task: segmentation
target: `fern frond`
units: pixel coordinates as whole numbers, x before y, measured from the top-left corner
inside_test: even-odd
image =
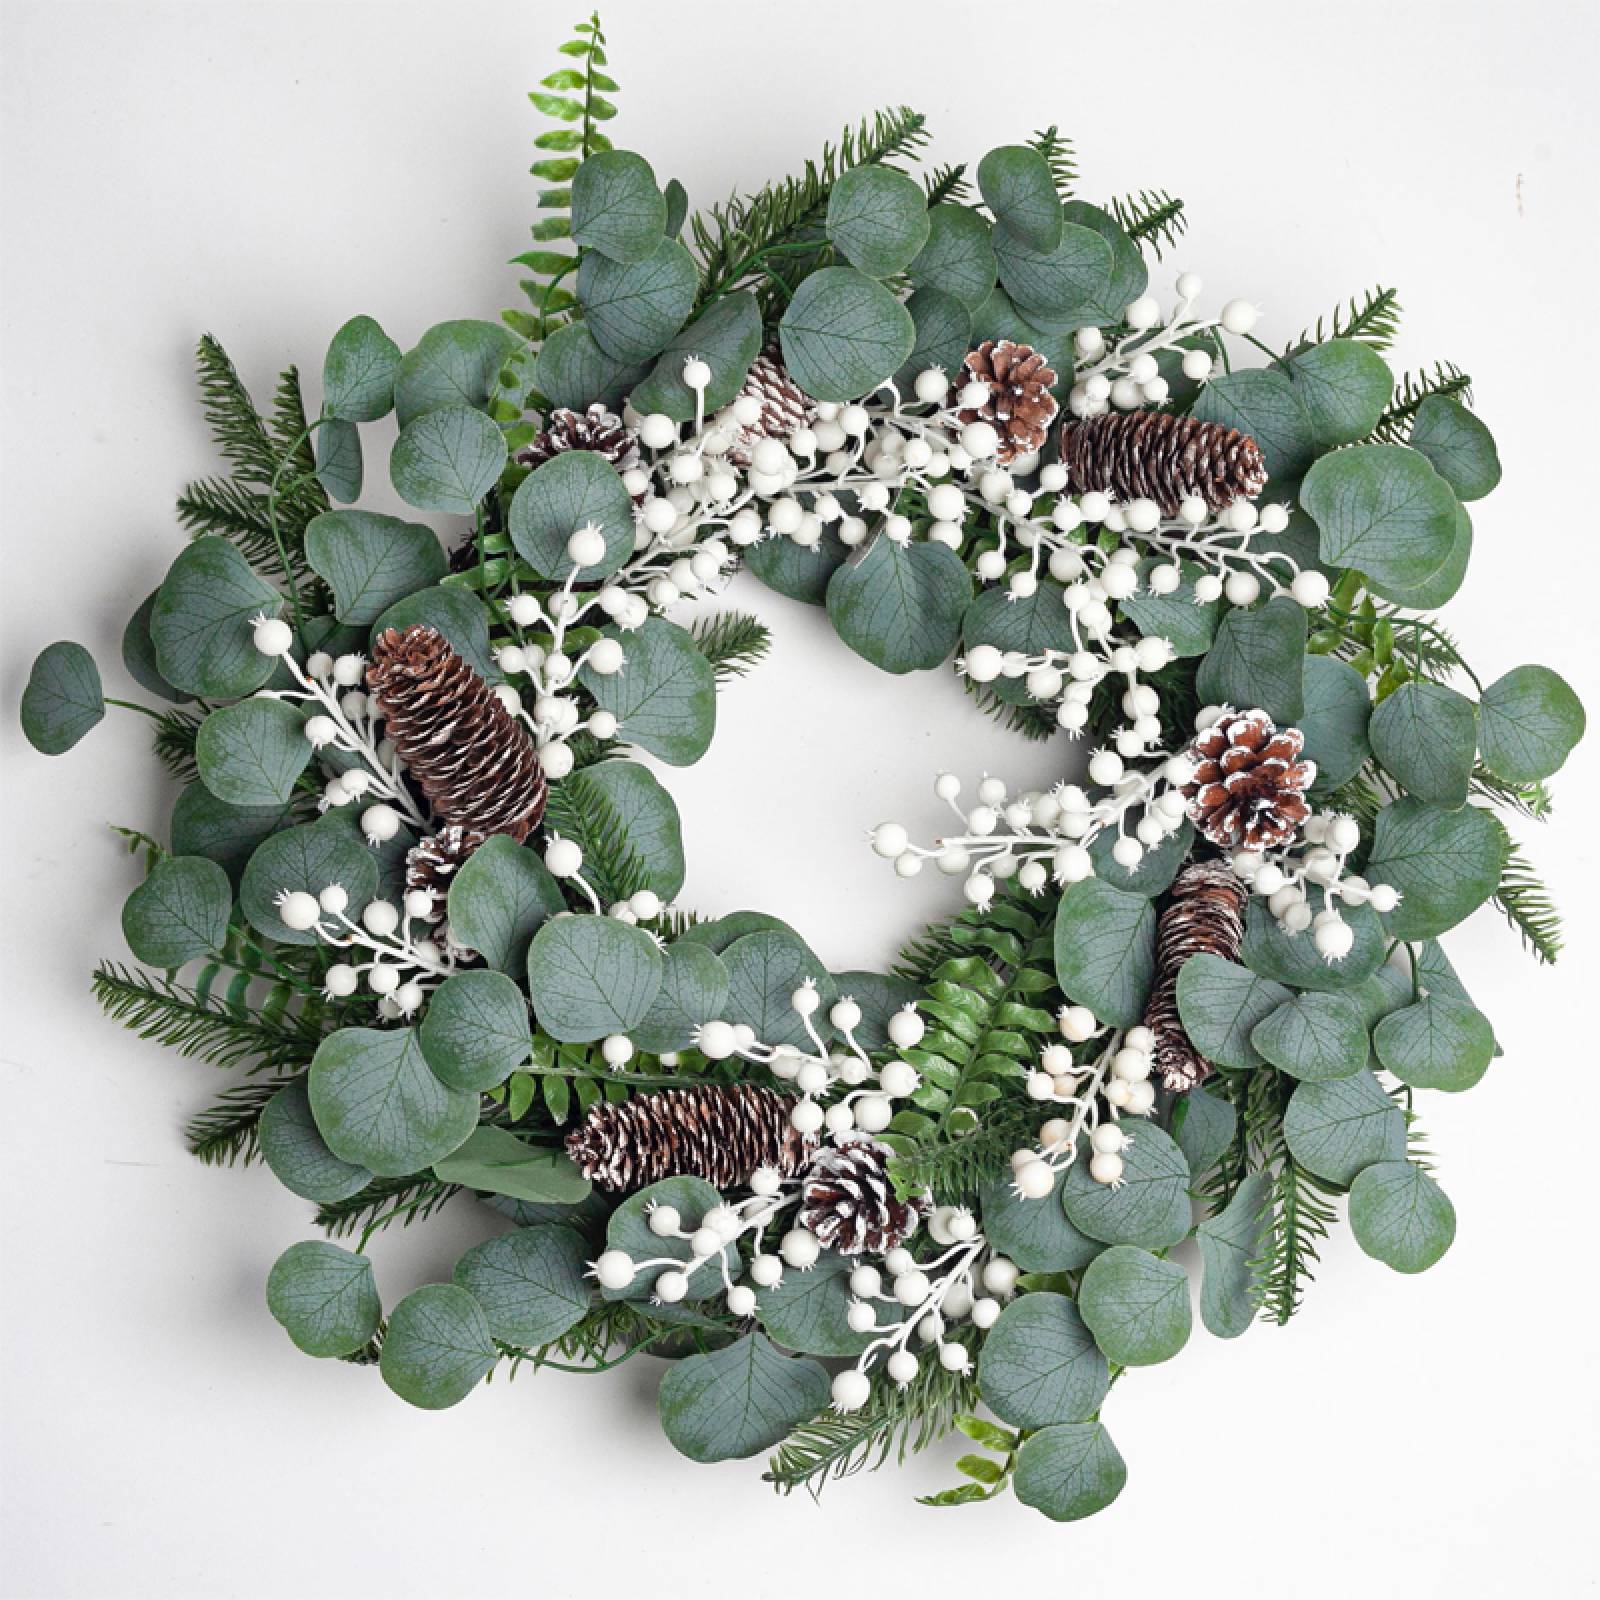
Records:
[[[398,1221],[403,1226],[428,1218],[458,1192],[459,1186],[445,1183],[424,1173],[397,1177],[376,1178],[364,1188],[346,1199],[321,1205],[315,1215],[314,1222],[332,1237],[347,1236],[374,1224],[384,1228]]]
[[[1187,230],[1183,201],[1160,190],[1142,190],[1110,201],[1109,209],[1119,225],[1136,242],[1148,244],[1159,261],[1165,248],[1172,247]]]
[[[190,1119],[185,1128],[185,1136],[189,1151],[207,1165],[248,1164],[259,1157],[259,1123],[266,1106],[282,1088],[299,1080],[300,1074],[238,1085],[225,1092],[210,1106]]]
[[[1403,444],[1408,438],[1415,415],[1423,400],[1436,393],[1468,403],[1471,398],[1471,377],[1453,363],[1439,362],[1432,368],[1404,374],[1397,383],[1390,404],[1381,417],[1371,436],[1374,441]]]
[[[1049,168],[1059,198],[1063,201],[1071,199],[1078,175],[1074,146],[1071,140],[1061,134],[1055,124],[1047,128],[1036,132],[1028,141],[1029,146],[1044,158]]]
[[[1286,354],[1335,339],[1358,339],[1381,353],[1390,349],[1398,334],[1401,309],[1395,289],[1378,285],[1359,297],[1352,297],[1347,305],[1336,307],[1327,319],[1319,317],[1313,328],[1304,330],[1286,349]]]
[[[712,666],[719,684],[744,675],[768,655],[771,647],[771,631],[750,613],[724,612],[695,620],[690,635]]]
[[[970,1411],[978,1399],[975,1375],[947,1372],[935,1362],[924,1362],[915,1379],[905,1386],[877,1383],[867,1404],[858,1411],[842,1414],[830,1409],[793,1431],[771,1458],[763,1479],[784,1495],[802,1486],[816,1499],[827,1484],[882,1465],[892,1456],[898,1463],[952,1431],[956,1415]]]
[[[1507,849],[1499,883],[1491,901],[1519,934],[1525,947],[1540,962],[1553,965],[1565,944],[1562,920],[1548,889],[1536,872],[1519,843],[1507,835]]]

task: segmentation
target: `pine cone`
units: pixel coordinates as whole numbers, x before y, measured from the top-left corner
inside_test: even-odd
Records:
[[[445,920],[448,891],[455,873],[487,836],[450,825],[419,842],[406,853],[406,891],[424,890],[433,897],[432,909],[424,920],[428,929],[427,936],[443,945],[449,935]]]
[[[487,684],[434,628],[418,624],[404,630],[388,629],[375,641],[367,676],[368,687],[384,717],[384,730],[409,774],[424,793],[438,822],[482,837],[504,833],[521,842],[543,815],[547,785],[533,740],[524,727],[513,718]]]
[[[899,1245],[913,1233],[931,1203],[926,1195],[901,1200],[896,1196],[887,1172],[888,1148],[870,1139],[857,1138],[818,1151],[804,1177],[798,1223],[816,1235],[823,1245],[846,1255],[881,1253]]]
[[[566,1138],[566,1149],[587,1178],[604,1190],[632,1191],[671,1175],[697,1176],[722,1189],[744,1185],[758,1168],[768,1165],[788,1177],[802,1169],[815,1137],[799,1133],[789,1120],[796,1098],[758,1085],[740,1084],[725,1086],[705,1084],[638,1096],[619,1104],[601,1101]]]
[[[1214,513],[1239,500],[1259,495],[1268,481],[1263,456],[1254,440],[1236,429],[1186,416],[1145,411],[1068,420],[1062,427],[1061,458],[1074,492],[1101,491],[1123,502],[1145,497],[1155,502],[1166,516],[1175,515],[1183,498],[1199,495]]]
[[[1207,839],[1221,849],[1261,851],[1286,845],[1306,820],[1310,809],[1303,795],[1316,778],[1316,763],[1301,758],[1305,735],[1297,728],[1278,729],[1263,710],[1256,709],[1246,712],[1228,712],[1195,739],[1188,754],[1195,765],[1194,779],[1181,791],[1189,801],[1188,815]]]
[[[752,365],[734,402],[749,397],[761,402],[762,411],[758,422],[738,428],[728,452],[728,459],[739,466],[748,466],[756,443],[765,438],[785,439],[796,430],[809,425],[816,413],[815,404],[792,379],[783,363],[778,347],[774,345],[762,351]]]
[[[1059,412],[1059,404],[1050,391],[1058,380],[1044,356],[1028,345],[1002,339],[986,341],[964,357],[965,381],[977,381],[989,387],[989,398],[982,407],[960,410],[959,419],[964,425],[980,419],[994,426],[1000,438],[997,460],[1006,464],[1018,455],[1037,450],[1045,443],[1049,428]]]
[[[518,464],[536,468],[559,454],[571,451],[584,451],[597,454],[621,471],[639,464],[639,453],[635,437],[619,417],[597,401],[582,412],[557,407],[546,419],[544,427],[515,458]]]
[[[1157,978],[1142,1021],[1155,1034],[1154,1065],[1167,1091],[1180,1092],[1193,1088],[1212,1073],[1214,1065],[1196,1050],[1182,1025],[1176,1001],[1180,968],[1193,956],[1207,952],[1228,961],[1237,961],[1244,930],[1244,911],[1249,892],[1225,863],[1213,861],[1192,864],[1179,874],[1170,891],[1170,902],[1159,918],[1157,937]]]

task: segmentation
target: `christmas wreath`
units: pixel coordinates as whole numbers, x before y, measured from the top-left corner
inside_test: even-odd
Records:
[[[313,412],[291,368],[262,412],[214,339],[198,350],[203,401],[229,469],[179,499],[190,540],[125,631],[124,667],[153,696],[156,752],[182,783],[165,840],[126,830],[145,871],[122,916],[137,969],[106,962],[93,981],[104,1009],[143,1035],[244,1075],[188,1131],[203,1161],[263,1161],[336,1238],[292,1244],[269,1274],[267,1306],[301,1350],[366,1365],[414,1406],[453,1406],[499,1368],[605,1369],[642,1351],[668,1358],[659,1409],[670,1442],[700,1462],[768,1452],[779,1489],[823,1482],[960,1429],[977,1447],[937,1506],[1015,1494],[1059,1521],[1102,1509],[1126,1477],[1101,1409],[1123,1371],[1172,1358],[1191,1336],[1191,1266],[1203,1325],[1222,1338],[1295,1312],[1337,1207],[1365,1252],[1402,1273],[1430,1267],[1451,1244],[1455,1215],[1419,1146],[1415,1096],[1478,1083],[1500,1049],[1436,939],[1490,901],[1542,960],[1558,951],[1558,919],[1497,812],[1536,817],[1585,720],[1571,689],[1539,665],[1482,684],[1432,615],[1460,586],[1474,537],[1466,505],[1493,490],[1501,468],[1455,366],[1394,378],[1385,360],[1400,308],[1380,287],[1274,349],[1241,298],[1208,312],[1192,274],[1158,295],[1150,272],[1184,228],[1182,203],[1156,192],[1097,206],[1077,197],[1072,148],[1055,130],[913,179],[924,119],[901,108],[862,123],[798,175],[702,212],[606,135],[616,89],[595,18],[532,99],[556,124],[536,139],[542,192],[521,310],[431,327],[405,352],[367,316],[333,335]],[[892,973],[838,972],[779,918],[748,910],[704,918],[674,903],[684,875],[678,814],[654,767],[693,763],[712,739],[718,685],[759,659],[768,635],[749,615],[670,621],[741,565],[782,595],[824,607],[845,646],[897,675],[954,664],[979,704],[1031,738],[1089,743],[1086,772],[1043,793],[938,777],[956,825],[927,845],[885,822],[870,845],[903,878],[931,867],[959,882],[966,906],[911,944]],[[383,1227],[422,1220],[457,1195],[481,1197],[509,1226],[386,1310],[365,1251]],[[32,743],[63,753],[113,706],[87,651],[64,641],[39,656],[21,710]],[[395,414],[388,482],[430,524],[357,508],[371,426]]]

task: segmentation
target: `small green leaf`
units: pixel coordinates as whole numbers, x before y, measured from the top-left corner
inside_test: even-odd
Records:
[[[394,385],[394,405],[401,428],[425,413],[439,409],[465,407],[484,410],[497,385],[499,370],[518,345],[515,337],[506,327],[485,321],[461,320],[439,324],[426,331],[415,348],[403,358]]]
[[[860,1356],[875,1336],[851,1330],[847,1318],[854,1297],[848,1285],[855,1261],[826,1251],[814,1267],[803,1271],[786,1271],[777,1285],[758,1289],[756,1315],[767,1333],[783,1347],[807,1355],[842,1358]]]
[[[393,405],[395,382],[399,374],[401,351],[373,318],[359,315],[342,325],[331,342],[323,366],[324,406],[330,416],[354,423],[374,421],[386,415]]]
[[[500,1085],[517,1067],[528,1061],[531,1043],[527,1003],[516,984],[502,972],[481,970],[455,973],[433,992],[419,1028],[419,1041],[430,1068],[449,1087],[480,1092]]]
[[[309,1355],[327,1358],[348,1355],[364,1346],[377,1330],[383,1312],[368,1258],[324,1241],[305,1241],[292,1246],[278,1258],[267,1279],[267,1300],[272,1316],[284,1327],[297,1347]]]
[[[567,909],[560,887],[536,852],[501,834],[489,839],[475,851],[452,878],[447,897],[447,918],[457,938],[479,953],[496,972],[520,975],[525,972],[529,942],[547,919]]]
[[[1182,579],[1178,588],[1169,594],[1157,595],[1146,588],[1140,593],[1119,603],[1119,611],[1145,636],[1156,636],[1165,639],[1179,658],[1202,656],[1212,647],[1223,611],[1223,600],[1200,603],[1196,598],[1194,582],[1203,572],[1197,564],[1185,562],[1180,564]],[[1153,567],[1164,563],[1151,559],[1140,567],[1142,583]]]
[[[1470,411],[1453,397],[1436,394],[1427,396],[1418,407],[1409,440],[1411,447],[1425,455],[1439,474],[1450,484],[1461,501],[1472,501],[1484,497],[1496,487],[1501,478],[1501,465],[1490,430]]]
[[[616,571],[632,552],[635,529],[632,500],[618,473],[602,456],[590,451],[567,451],[542,464],[521,483],[512,498],[507,527],[515,550],[543,577],[564,581],[575,568],[566,547],[574,531],[589,525],[598,529],[605,539],[606,555],[596,567],[582,569],[586,580],[598,581]]]
[[[860,560],[838,568],[827,588],[827,609],[838,636],[856,653],[884,671],[899,674],[941,666],[957,643],[964,613],[971,598],[971,579],[959,556],[941,543],[922,541],[902,545],[880,534]]]
[[[663,1428],[674,1447],[694,1461],[707,1462],[744,1458],[778,1445],[794,1428],[826,1408],[830,1397],[828,1372],[812,1359],[783,1357],[763,1335],[751,1334],[716,1352],[688,1357],[671,1367],[662,1383],[659,1400]]]
[[[528,988],[541,1029],[562,1042],[584,1042],[615,1034],[625,1034],[647,1017],[661,984],[663,958],[653,939],[642,930],[602,915],[567,915],[543,923],[530,944],[527,962]]]
[[[1351,780],[1361,769],[1371,752],[1368,731],[1372,703],[1365,679],[1345,662],[1330,656],[1306,656],[1303,665],[1303,705],[1298,725],[1305,737],[1304,755],[1317,765],[1316,789],[1331,790]]]
[[[1155,971],[1156,912],[1147,897],[1127,893],[1093,876],[1071,885],[1061,897],[1055,923],[1054,952],[1057,977],[1069,999],[1087,1006],[1102,1023],[1124,1027],[1138,1024]]]
[[[1079,1309],[1096,1342],[1111,1360],[1128,1367],[1158,1364],[1172,1358],[1187,1342],[1193,1326],[1187,1275],[1181,1266],[1129,1245],[1118,1245],[1100,1255],[1085,1271],[1079,1293]]]
[[[417,591],[438,584],[448,572],[448,562],[434,532],[426,526],[371,512],[339,511],[320,514],[306,526],[306,554],[309,565],[333,589],[336,615],[341,622],[355,626],[369,626],[391,605]]]
[[[220,950],[226,938],[232,899],[231,885],[223,868],[200,856],[171,857],[157,863],[125,903],[122,914],[123,935],[136,958],[149,966],[171,970],[192,959]]]
[[[907,269],[911,282],[918,288],[932,288],[948,293],[971,312],[983,305],[996,283],[997,264],[990,238],[990,224],[975,211],[961,204],[943,203],[928,210],[930,229],[926,243]]]
[[[1268,1062],[1301,1081],[1319,1081],[1350,1076],[1366,1067],[1372,1049],[1360,1008],[1350,996],[1338,993],[1306,993],[1289,998],[1253,1029],[1251,1043]]]
[[[1040,251],[1053,250],[1060,239],[1063,225],[1060,201],[1048,163],[1035,149],[1014,144],[989,151],[978,164],[977,177],[982,197],[998,222],[1029,248]]]
[[[1262,451],[1271,482],[1294,481],[1306,471],[1317,455],[1317,444],[1312,422],[1298,386],[1280,372],[1269,368],[1248,368],[1214,378],[1203,387],[1190,412],[1197,419],[1236,428],[1254,439]]]
[[[1349,1209],[1352,1232],[1364,1252],[1399,1272],[1412,1275],[1430,1268],[1447,1252],[1455,1236],[1456,1220],[1453,1204],[1428,1174],[1406,1160],[1371,1165],[1358,1175],[1350,1192]]]
[[[1123,1152],[1124,1171],[1117,1187],[1098,1182],[1090,1173],[1085,1153],[1068,1170],[1061,1199],[1068,1220],[1084,1234],[1109,1245],[1135,1245],[1154,1250],[1172,1247],[1187,1235],[1191,1220],[1189,1193],[1191,1174],[1181,1150],[1165,1132],[1152,1122],[1130,1119],[1130,1141]]]
[[[410,505],[429,510],[472,516],[479,502],[498,479],[507,457],[506,440],[497,425],[479,411],[462,407],[448,407],[428,412],[404,426],[390,455],[390,478],[397,493]]]
[[[1295,1160],[1315,1176],[1347,1187],[1363,1169],[1377,1162],[1403,1159],[1406,1146],[1405,1117],[1371,1072],[1364,1070],[1352,1076],[1327,1081],[1301,1083],[1294,1091],[1284,1117],[1284,1137]]]
[[[593,155],[583,162],[572,180],[572,216],[574,241],[618,262],[637,262],[648,258],[662,239],[667,218],[667,204],[648,161],[633,152],[612,150]]]
[[[1406,796],[1379,811],[1366,874],[1373,882],[1391,885],[1402,893],[1399,905],[1383,919],[1390,936],[1409,941],[1432,938],[1461,922],[1496,891],[1504,863],[1508,839],[1503,827],[1489,811],[1469,805],[1453,811]]]
[[[104,717],[104,700],[99,672],[90,653],[82,645],[62,640],[47,647],[35,660],[21,700],[20,717],[25,736],[35,749],[47,755],[59,755],[72,748]]]
[[[131,676],[146,690],[170,701],[181,703],[190,701],[193,697],[170,684],[160,672],[150,628],[159,589],[150,593],[126,625],[121,642],[121,653],[124,666]],[[84,701],[85,709],[94,702]],[[95,683],[99,680],[96,672]]]
[[[472,1294],[455,1284],[428,1284],[405,1297],[391,1314],[380,1357],[380,1372],[386,1384],[403,1399],[418,1408],[433,1410],[448,1408],[462,1401],[492,1369],[498,1358],[486,1314]]]
[[[971,317],[966,307],[951,295],[936,289],[926,288],[914,292],[905,304],[915,326],[915,341],[911,354],[894,380],[899,393],[908,398],[913,395],[916,377],[931,367],[951,375],[958,371],[971,344]]]
[[[781,319],[779,330],[785,364],[797,384],[817,400],[843,402],[868,395],[903,366],[915,344],[915,329],[910,315],[888,288],[850,267],[829,267],[813,273],[802,282]]]
[[[238,807],[284,806],[294,794],[299,777],[309,764],[312,752],[300,713],[290,704],[275,699],[252,698],[212,710],[201,725],[196,740],[196,764],[202,781],[217,798]]]
[[[1195,1178],[1200,1178],[1217,1165],[1232,1144],[1238,1128],[1238,1115],[1230,1101],[1195,1087],[1179,1098],[1171,1113],[1170,1130]]]
[[[373,1175],[365,1167],[339,1160],[327,1147],[317,1129],[311,1109],[306,1081],[302,1076],[278,1091],[263,1110],[259,1124],[259,1140],[262,1157],[280,1183],[297,1195],[320,1204],[330,1204],[351,1197],[369,1184]]]
[[[1244,1178],[1225,1209],[1203,1221],[1196,1232],[1202,1263],[1201,1319],[1208,1331],[1218,1338],[1234,1338],[1245,1332],[1253,1319],[1256,1311],[1257,1270],[1253,1264],[1258,1256],[1268,1215],[1269,1178],[1259,1171]]]
[[[652,617],[631,632],[613,628],[604,631],[624,645],[624,666],[614,674],[602,675],[585,665],[578,679],[600,707],[617,717],[619,740],[638,746],[672,766],[687,766],[698,760],[709,746],[715,728],[716,706],[715,679],[712,667],[686,630],[660,617]]]
[[[992,1245],[1028,1273],[1048,1273],[1082,1270],[1104,1247],[1099,1241],[1089,1238],[1069,1221],[1057,1195],[1032,1200],[1018,1195],[1009,1179],[997,1179],[981,1187],[979,1208],[985,1234]]]
[[[1372,1041],[1380,1062],[1401,1081],[1415,1087],[1458,1092],[1473,1087],[1484,1076],[1494,1056],[1495,1042],[1488,1019],[1468,1002],[1442,994],[1433,994],[1418,1002],[1390,1013],[1377,1024]]]
[[[348,895],[347,915],[355,919],[377,891],[378,871],[373,852],[346,818],[332,813],[315,822],[284,828],[269,835],[255,848],[243,870],[239,891],[239,907],[253,928],[280,943],[309,946],[319,942],[315,931],[290,929],[277,914],[278,896],[299,890],[317,896],[325,888],[337,883]]]
[[[1558,771],[1586,730],[1584,706],[1564,679],[1546,667],[1526,664],[1511,670],[1484,690],[1479,706],[1479,740],[1485,765],[1508,783],[1524,784],[1540,781]]]
[[[1305,610],[1292,599],[1279,596],[1257,610],[1233,609],[1223,616],[1214,642],[1201,664],[1196,682],[1196,693],[1210,704],[1263,709],[1280,727],[1297,725],[1304,709],[1303,684],[1307,623]]]
[[[871,164],[845,169],[834,182],[827,207],[826,226],[829,239],[847,262],[876,279],[888,278],[906,269],[928,240],[930,225],[925,197],[919,184],[898,171]]]
[[[1089,1421],[1099,1409],[1109,1386],[1108,1363],[1072,1301],[1060,1293],[1032,1292],[1021,1296],[1007,1306],[983,1343],[978,1377],[984,1400],[1001,1420],[1024,1430]]]
[[[734,401],[762,344],[761,315],[753,293],[743,289],[720,297],[666,344],[649,375],[633,389],[628,401],[641,415],[660,412],[681,423],[692,420],[696,412],[697,395],[683,380],[683,368],[691,355],[700,358],[710,366],[712,378],[704,393],[703,405],[709,414]]]
[[[494,1339],[523,1348],[537,1348],[559,1338],[581,1320],[590,1308],[591,1290],[585,1275],[588,1248],[581,1234],[565,1226],[547,1225],[524,1228],[493,1238],[468,1251],[456,1264],[453,1279],[481,1305]]]
[[[1197,1050],[1214,1064],[1237,1069],[1259,1068],[1264,1059],[1252,1040],[1255,1029],[1293,996],[1284,985],[1207,951],[1190,957],[1178,970],[1177,1003],[1183,1028]]]
[[[252,619],[259,614],[276,614],[282,602],[278,592],[260,579],[231,542],[212,534],[192,541],[174,562],[160,588],[150,622],[159,671],[176,689],[210,699],[231,699],[250,694],[269,679],[276,663],[254,648]]]
[[[668,946],[664,958],[662,983],[649,1012],[630,1035],[639,1048],[653,1054],[688,1049],[698,1025],[721,1016],[731,979],[721,957],[702,946],[679,940]]]
[[[622,263],[593,250],[584,257],[578,272],[577,289],[588,327],[599,347],[616,362],[632,363],[652,362],[682,327],[694,303],[698,279],[697,269],[687,249],[676,241],[659,237],[654,251],[644,260]]]
[[[355,424],[329,417],[319,426],[315,441],[316,477],[331,499],[349,505],[360,497],[364,480],[364,464],[359,430]]]
[[[588,1197],[590,1186],[567,1153],[558,1147],[529,1144],[503,1128],[479,1125],[453,1152],[433,1163],[433,1175],[442,1182],[534,1203],[576,1204]]]
[[[1080,1520],[1108,1507],[1120,1494],[1126,1482],[1126,1465],[1102,1424],[1097,1422],[1051,1426],[1032,1435],[1019,1449],[1013,1487],[1018,1500],[1060,1523]]]
[[[1478,741],[1477,710],[1465,696],[1437,683],[1404,683],[1374,709],[1369,730],[1373,753],[1406,792],[1453,810],[1466,802]]]
[[[1297,352],[1286,363],[1309,417],[1319,452],[1326,451],[1365,439],[1376,428],[1390,400],[1395,380],[1382,356],[1369,345],[1357,339],[1333,339]]]

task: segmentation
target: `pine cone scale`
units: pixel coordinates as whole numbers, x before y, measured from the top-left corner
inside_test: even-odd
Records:
[[[1060,408],[1051,390],[1058,380],[1044,356],[1029,346],[1005,339],[985,341],[965,356],[963,367],[964,381],[982,383],[990,393],[981,407],[963,409],[957,414],[963,425],[980,420],[990,423],[999,435],[998,461],[1005,464],[1021,454],[1041,449]]]
[[[1188,751],[1195,770],[1191,781],[1184,789],[1189,817],[1207,840],[1223,849],[1257,851],[1282,847],[1292,840],[1311,813],[1305,794],[1316,778],[1316,763],[1302,759],[1304,734],[1296,728],[1277,728],[1261,709],[1240,713],[1227,712],[1197,737]]]

